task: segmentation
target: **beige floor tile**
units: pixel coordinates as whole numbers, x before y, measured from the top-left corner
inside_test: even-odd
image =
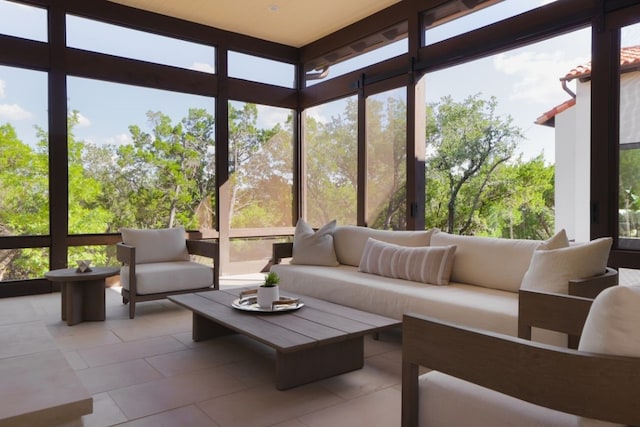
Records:
[[[138,341],[110,344],[79,351],[80,355],[90,367],[100,366],[141,358],[177,351],[184,350],[185,346],[173,337],[169,336],[165,336]]]
[[[365,359],[365,366],[361,369],[340,375],[320,381],[322,385],[334,393],[343,398],[348,400],[386,388],[390,387],[401,382],[401,370],[399,365],[385,358],[381,355]]]
[[[30,299],[25,297],[19,298],[4,298],[0,299],[0,326],[4,325],[28,322],[32,322],[40,319],[39,315],[35,309]]]
[[[202,409],[215,421],[222,427],[258,427],[269,426],[289,420],[295,419],[302,415],[338,404],[343,400],[317,384],[310,384],[285,391],[277,391],[273,385],[266,385],[219,397],[199,404]],[[336,426],[342,424],[327,424],[327,426]]]
[[[378,340],[373,339],[373,335],[367,335],[364,340],[365,346],[364,351],[365,357],[369,357],[393,351],[401,348],[401,335],[399,331],[395,330],[381,333]]]
[[[214,342],[196,343],[196,346],[185,350],[146,358],[146,361],[165,376],[169,376],[187,373],[210,368],[248,358],[247,351],[224,340],[217,340]]]
[[[106,427],[115,425],[127,421],[127,419],[107,393],[100,393],[93,396],[93,413],[82,417],[79,423],[75,422],[64,426],[65,427],[74,427],[78,426],[87,427]]]
[[[109,392],[111,396],[129,419],[139,418],[179,407],[231,393],[244,389],[244,385],[220,368],[214,368],[189,374],[177,375]]]
[[[287,421],[273,425],[272,427],[308,427],[300,421],[298,420],[289,420],[291,421]],[[339,427],[337,426],[330,426],[333,427]]]
[[[185,407],[179,408],[143,418],[119,425],[119,427],[174,427],[219,427],[219,425],[209,418],[204,412],[194,405],[190,405]]]
[[[76,371],[88,368],[88,366],[79,354],[78,352],[74,351],[68,351],[66,352],[62,352],[70,366]]]
[[[23,323],[9,325],[9,324],[0,327],[0,343],[3,343],[0,347],[0,359],[56,349],[56,344],[40,320],[35,322]]]
[[[357,427],[391,427],[400,426],[401,420],[401,395],[400,391],[393,387],[369,394],[320,411],[299,417],[304,426],[313,427],[340,426]]]
[[[115,344],[123,342],[119,338],[103,325],[99,325],[95,322],[87,322],[69,326],[65,324],[59,326],[48,326],[48,330],[55,339],[57,346],[63,351],[81,350],[111,344]]]
[[[76,372],[80,380],[89,392],[93,394],[122,388],[133,385],[145,383],[156,379],[163,378],[161,374],[142,359],[134,360],[98,367],[81,370]]]

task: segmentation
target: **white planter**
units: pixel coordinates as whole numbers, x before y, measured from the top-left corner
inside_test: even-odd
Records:
[[[270,309],[272,306],[273,301],[279,300],[279,286],[270,287],[258,286],[257,298],[258,304],[261,308]]]

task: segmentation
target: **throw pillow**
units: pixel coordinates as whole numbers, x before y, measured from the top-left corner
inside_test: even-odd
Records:
[[[619,286],[609,287],[601,292],[594,301],[587,317],[579,345],[579,351],[635,357],[640,357],[640,312],[640,286]]]
[[[562,229],[554,235],[548,239],[540,243],[538,249],[549,250],[564,248],[569,247],[570,245],[565,229]]]
[[[384,242],[369,238],[365,246],[359,266],[359,271],[394,278],[398,278],[436,285],[448,285],[456,246],[437,247],[433,246],[417,247],[406,247]]]
[[[155,229],[135,229],[121,228],[120,231],[122,235],[123,243],[136,247],[136,263],[149,263],[179,261],[189,261],[189,254],[187,250],[186,243],[185,229],[182,227],[173,227],[175,228]]]
[[[568,294],[568,281],[572,279],[586,278],[605,273],[612,241],[610,237],[596,239],[583,245],[551,250],[535,250],[530,265],[522,280],[521,289]]]
[[[336,219],[321,227],[316,233],[301,217],[297,223],[294,235],[293,247],[291,264],[319,265],[320,266],[335,266],[339,265],[335,253],[332,234],[336,227]]]

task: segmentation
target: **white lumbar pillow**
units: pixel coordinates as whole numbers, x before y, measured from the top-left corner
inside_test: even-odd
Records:
[[[179,261],[189,261],[190,259],[186,244],[185,228],[181,227],[173,227],[175,228],[155,229],[135,229],[121,228],[123,243],[135,247],[135,253],[136,263],[149,263]]]
[[[568,294],[568,280],[592,277],[605,272],[612,242],[611,237],[603,237],[582,245],[550,250],[539,249],[534,252],[529,267],[522,280],[521,289]]]
[[[590,310],[580,339],[579,350],[589,352],[634,357],[640,357],[640,286],[624,286],[618,285],[606,289],[600,293],[594,301]]]
[[[336,227],[336,219],[325,225],[316,232],[301,217],[297,223],[295,230],[291,264],[298,264],[327,266],[335,266],[339,265],[334,249],[333,238],[332,234]]]

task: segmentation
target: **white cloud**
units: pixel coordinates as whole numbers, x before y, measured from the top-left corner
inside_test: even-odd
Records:
[[[0,98],[2,98],[6,97],[5,88],[6,90],[6,82],[2,80],[0,80]]]
[[[278,123],[284,126],[291,111],[287,109],[277,108],[269,107],[271,106],[258,105],[258,126],[262,128],[272,128]]]
[[[85,127],[87,127],[91,126],[91,121],[85,116],[80,113],[77,113],[78,126]]]
[[[197,71],[199,71],[209,73],[215,73],[215,69],[213,65],[206,63],[196,62],[192,64],[191,69]]]
[[[107,138],[105,142],[108,144],[115,145],[123,145],[130,144],[133,142],[129,134],[124,133],[120,134]]]
[[[0,118],[11,120],[23,120],[31,118],[32,114],[16,104],[0,104]]]
[[[558,51],[551,53],[538,53],[530,51],[526,51],[514,54],[504,53],[496,56],[494,60],[494,67],[499,71],[516,79],[509,98],[516,100],[527,100],[531,102],[552,103],[569,96],[563,92],[559,79],[564,76],[572,69],[586,61],[581,58],[568,58],[564,52]]]

